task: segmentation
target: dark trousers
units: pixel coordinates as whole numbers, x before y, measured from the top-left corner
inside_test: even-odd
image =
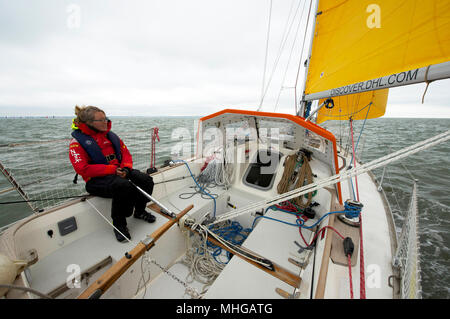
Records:
[[[93,195],[106,198],[112,198],[112,202],[111,217],[115,226],[127,226],[126,218],[131,216],[133,213],[133,207],[136,212],[140,212],[144,211],[146,205],[150,200],[131,184],[129,180],[116,175],[109,175],[90,179],[86,184],[86,191]],[[133,183],[141,188],[147,193],[151,195],[153,190],[154,185],[152,177],[138,170],[132,169],[128,177]]]

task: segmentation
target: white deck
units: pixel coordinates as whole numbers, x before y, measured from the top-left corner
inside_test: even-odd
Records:
[[[102,223],[100,227],[88,234],[67,244],[63,244],[64,237],[55,240],[61,243],[64,249],[58,249],[39,259],[38,263],[30,267],[31,281],[31,287],[45,293],[49,292],[63,284],[71,273],[67,270],[69,265],[79,265],[81,273],[110,255],[113,263],[117,261],[124,256],[125,252],[129,251],[135,246],[138,241],[154,231],[167,221],[162,217],[158,215],[155,223],[150,224],[134,218],[128,218],[128,227],[130,231],[132,243],[127,242],[119,243],[116,239],[112,229],[95,211],[88,203],[80,203],[85,209],[87,213],[95,217],[96,221]],[[101,211],[103,215],[109,219],[110,205],[110,200],[105,199],[95,198],[90,201],[97,207],[102,207]],[[82,216],[77,216],[77,221],[81,220]]]
[[[385,210],[381,196],[369,175],[366,173],[358,176],[358,183],[360,202],[364,204],[362,212],[363,245],[364,251],[364,256],[366,291],[366,298],[371,299],[389,299],[393,298],[393,289],[389,287],[387,278],[392,274],[392,255],[390,237],[388,224]],[[325,298],[333,298],[350,299],[349,279],[348,268],[335,266],[330,259],[328,278]],[[354,298],[360,298],[360,260],[358,251],[358,262],[352,269],[352,273],[354,294]],[[350,198],[349,189],[346,184],[342,183],[342,189],[343,199]]]

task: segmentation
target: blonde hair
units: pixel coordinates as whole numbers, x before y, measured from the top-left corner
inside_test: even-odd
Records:
[[[95,114],[97,112],[101,112],[105,115],[105,112],[99,108],[94,106],[81,106],[76,105],[75,108],[75,115],[78,116],[74,120],[74,122],[79,123],[86,123],[90,121],[94,120]]]

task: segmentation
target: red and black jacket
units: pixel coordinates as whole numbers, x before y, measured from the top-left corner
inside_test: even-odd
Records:
[[[92,177],[96,177],[110,175],[114,175],[118,167],[122,168],[127,167],[132,169],[133,163],[131,154],[121,139],[111,131],[111,122],[109,122],[107,132],[97,132],[82,123],[78,124],[78,129],[72,133],[73,138],[70,143],[69,150],[69,158],[77,174],[81,175],[86,182]]]

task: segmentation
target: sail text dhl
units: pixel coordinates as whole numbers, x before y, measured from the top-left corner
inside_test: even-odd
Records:
[[[337,88],[331,90],[331,96],[337,96],[357,93],[361,92],[374,90],[408,84],[408,82],[417,82],[417,78],[419,71],[419,69],[394,74],[376,79],[370,80],[365,81]]]

